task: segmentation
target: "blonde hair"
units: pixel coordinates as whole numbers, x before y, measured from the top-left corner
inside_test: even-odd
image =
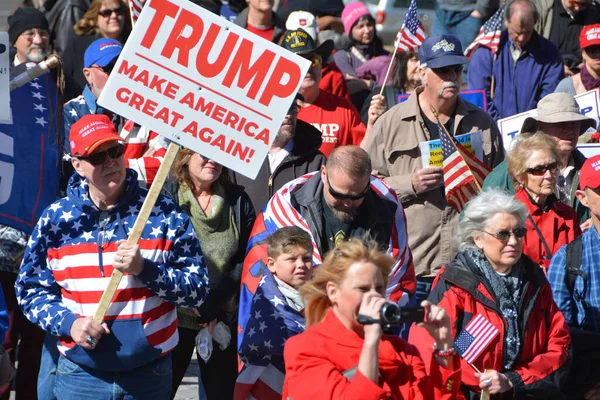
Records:
[[[507,155],[507,169],[512,179],[514,187],[517,187],[525,176],[527,167],[526,163],[533,151],[540,150],[545,150],[549,151],[556,162],[560,165],[560,156],[558,152],[556,141],[552,137],[539,130],[534,133],[523,133],[518,136],[514,144]]]
[[[88,10],[77,23],[73,26],[75,33],[79,36],[86,36],[100,34],[100,32],[97,24],[98,14],[102,6],[107,0],[93,0]],[[126,0],[115,0],[121,3],[121,7],[126,11],[123,14],[125,21],[121,34],[120,41],[124,44],[131,30],[131,25],[129,5]]]
[[[322,265],[316,268],[312,279],[300,287],[299,291],[304,299],[306,305],[305,309],[306,327],[314,325],[322,320],[332,305],[327,294],[327,282],[332,282],[339,286],[345,278],[348,268],[358,262],[372,263],[381,270],[385,284],[387,287],[388,276],[395,261],[393,258],[380,251],[376,242],[368,239],[351,238],[351,240],[337,244],[335,248],[328,253]]]
[[[178,185],[183,185],[193,190],[195,186],[189,171],[189,163],[193,155],[197,153],[187,148],[181,148],[178,152],[171,170],[171,175]],[[219,178],[213,183],[212,187],[213,191],[218,183],[226,187],[231,184],[230,174],[229,169],[223,166]]]

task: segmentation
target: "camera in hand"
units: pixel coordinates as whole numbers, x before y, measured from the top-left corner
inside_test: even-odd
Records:
[[[402,323],[409,322],[423,322],[425,314],[424,307],[401,307],[394,303],[388,302],[381,307],[379,320],[359,314],[357,318],[358,322],[365,325],[377,323],[381,324],[385,332],[390,332],[401,326]]]

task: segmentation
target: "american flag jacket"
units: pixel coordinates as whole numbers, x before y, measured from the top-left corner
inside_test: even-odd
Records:
[[[105,318],[111,332],[102,336],[94,350],[87,350],[77,345],[69,335],[73,322],[80,317],[93,316],[113,271],[113,262],[118,240],[128,238],[148,190],[139,187],[135,171],[128,169],[124,193],[116,206],[108,212],[101,212],[89,198],[87,181],[75,173],[69,183],[66,196],[47,207],[32,233],[26,249],[15,287],[18,302],[25,315],[30,321],[59,338],[58,348],[62,355],[78,364],[99,370],[114,371],[130,370],[143,365],[171,351],[178,342],[176,306],[200,307],[208,292],[208,276],[198,239],[188,218],[170,197],[159,196],[139,241],[144,264],[143,272],[137,276],[126,274],[121,281]]]

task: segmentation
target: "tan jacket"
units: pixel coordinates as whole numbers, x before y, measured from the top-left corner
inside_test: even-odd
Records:
[[[412,187],[411,173],[422,168],[421,154],[418,143],[430,140],[430,135],[421,114],[416,95],[424,89],[419,87],[405,102],[395,106],[382,115],[365,138],[361,146],[370,154],[372,161],[373,173],[383,178],[396,192],[404,207],[407,219],[409,242],[417,276],[435,276],[441,266],[450,262],[458,251],[457,229],[458,225],[458,216],[455,210],[447,205],[443,187],[434,189],[417,195]],[[489,115],[478,107],[459,98],[454,121],[454,131],[456,135],[482,130],[484,163],[492,169],[504,159],[504,154],[501,136],[495,123]]]
[[[550,35],[552,28],[552,24],[554,17],[553,9],[554,1],[561,1],[559,0],[536,0],[535,2],[539,17],[537,22],[535,26],[535,30],[541,35],[550,40]]]

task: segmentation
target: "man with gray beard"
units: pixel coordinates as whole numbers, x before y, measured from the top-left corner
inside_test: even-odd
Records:
[[[38,63],[46,59],[51,53],[51,38],[48,21],[42,12],[34,8],[19,8],[8,18],[9,28],[9,41],[16,50],[16,54],[13,63],[14,67],[24,63]]]
[[[460,42],[455,36],[449,35],[429,36],[419,50],[420,67],[418,71],[423,85],[415,90],[406,101],[393,107],[379,118],[361,145],[371,156],[373,173],[384,179],[396,192],[405,210],[407,219],[409,244],[412,251],[417,278],[417,301],[427,296],[432,282],[441,266],[450,262],[457,253],[457,239],[458,215],[455,209],[448,205],[445,196],[443,172],[441,167],[424,166],[420,148],[421,143],[439,139],[439,129],[431,107],[435,108],[439,114],[439,120],[453,136],[481,131],[484,164],[492,168],[503,160],[504,154],[500,133],[491,117],[476,106],[459,98],[459,93],[463,67],[466,62]]]
[[[304,101],[303,95],[297,94],[296,99],[291,105],[269,150],[268,157],[264,160],[256,178],[252,180],[236,172],[231,173],[233,182],[244,187],[252,202],[256,213],[260,212],[276,191],[290,181],[310,172],[318,171],[325,162],[326,158],[319,149],[322,142],[321,133],[318,129],[303,121],[298,120],[299,101]]]

